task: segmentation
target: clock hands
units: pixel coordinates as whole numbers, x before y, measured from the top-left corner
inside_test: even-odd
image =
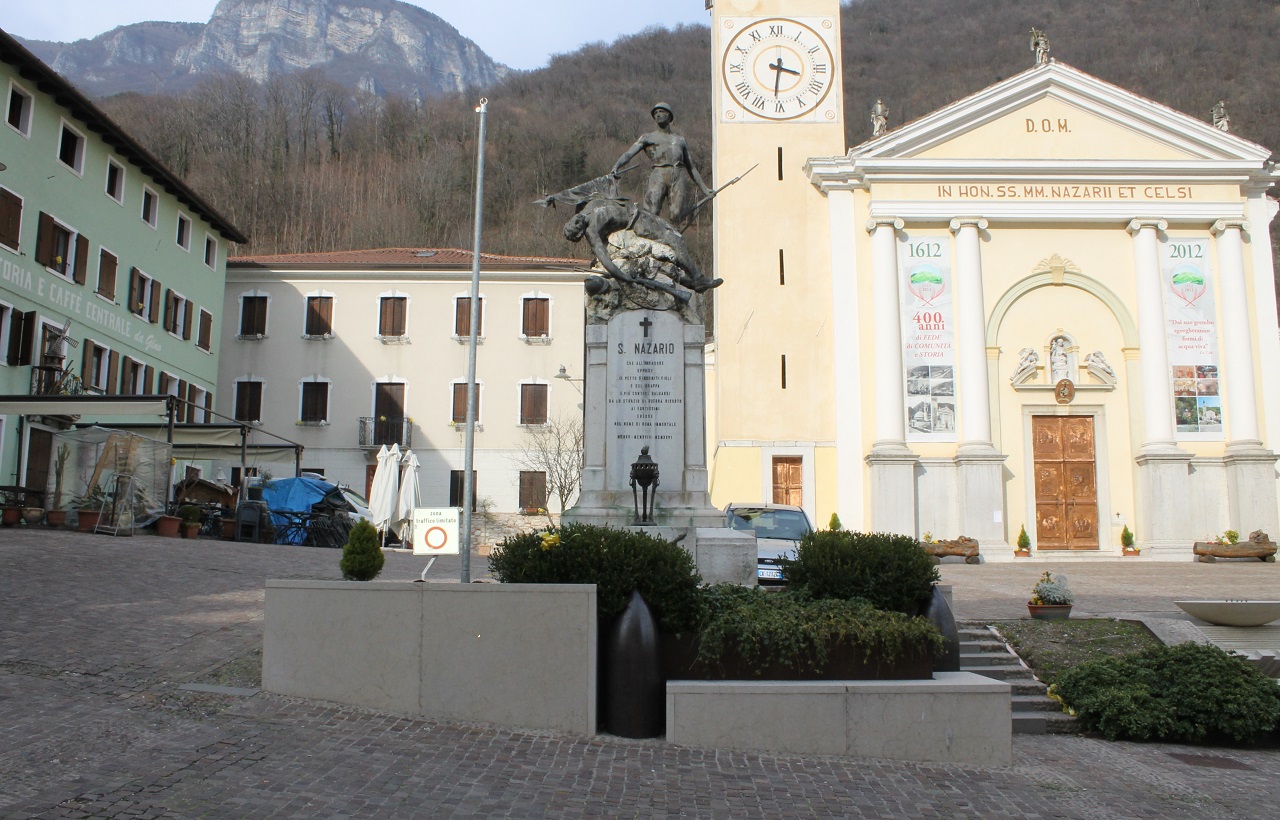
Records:
[[[782,58],[780,54],[776,63],[770,63],[768,67],[775,72],[774,94],[776,99],[779,93],[781,76],[784,72],[792,75],[799,76],[801,72],[784,66]]]

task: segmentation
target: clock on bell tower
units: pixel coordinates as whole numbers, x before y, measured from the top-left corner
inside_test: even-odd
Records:
[[[715,272],[726,281],[715,293],[715,340],[710,429],[713,462],[711,490],[713,503],[799,500],[813,518],[816,509],[834,507],[833,325],[828,201],[810,182],[804,170],[808,158],[844,154],[839,0],[713,0],[711,25],[713,49],[713,178],[718,185],[755,166],[755,170],[716,200],[713,219]],[[819,503],[819,485],[830,502]]]

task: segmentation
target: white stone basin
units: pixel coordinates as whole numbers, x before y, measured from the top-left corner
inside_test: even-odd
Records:
[[[1177,606],[1194,617],[1215,625],[1248,627],[1263,625],[1280,618],[1280,601],[1220,600],[1195,600],[1191,601],[1174,601]]]

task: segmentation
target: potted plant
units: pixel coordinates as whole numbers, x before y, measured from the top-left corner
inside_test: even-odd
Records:
[[[1028,602],[1029,613],[1033,619],[1046,620],[1068,619],[1075,599],[1067,584],[1066,576],[1054,575],[1046,570],[1033,588],[1033,596]]]
[[[1135,543],[1135,539],[1133,534],[1125,524],[1122,530],[1121,537],[1122,551],[1123,555],[1130,556],[1136,556],[1140,554],[1140,549]]]
[[[162,514],[155,520],[155,531],[157,535],[164,537],[175,538],[179,536],[179,530],[182,519],[176,516],[166,514]]]
[[[199,507],[195,505],[185,505],[178,509],[178,516],[181,521],[181,533],[183,538],[193,539],[198,537],[201,524],[201,511]]]
[[[98,524],[102,508],[106,499],[105,492],[101,485],[95,484],[87,489],[85,494],[74,499],[71,506],[77,511],[77,528],[83,532],[93,532]]]
[[[1030,552],[1031,542],[1024,525],[1023,525],[1017,538],[1016,542],[1015,557],[1030,557]]]
[[[20,507],[14,506],[5,506],[0,517],[0,523],[7,527],[17,524],[22,515],[22,511]]]
[[[66,510],[62,509],[62,490],[65,466],[70,456],[70,450],[69,445],[64,443],[58,449],[54,465],[54,495],[52,507],[46,514],[46,523],[53,527],[61,527],[65,525],[67,515]]]

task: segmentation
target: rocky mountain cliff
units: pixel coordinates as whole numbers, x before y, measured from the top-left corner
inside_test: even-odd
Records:
[[[380,95],[392,94],[421,99],[472,87],[487,88],[510,73],[437,15],[396,0],[220,0],[207,24],[148,22],[119,27],[95,38],[68,43],[23,41],[34,53],[86,92],[97,97],[123,92],[172,93],[190,87],[202,77],[230,72],[260,81],[312,67],[344,85]]]

